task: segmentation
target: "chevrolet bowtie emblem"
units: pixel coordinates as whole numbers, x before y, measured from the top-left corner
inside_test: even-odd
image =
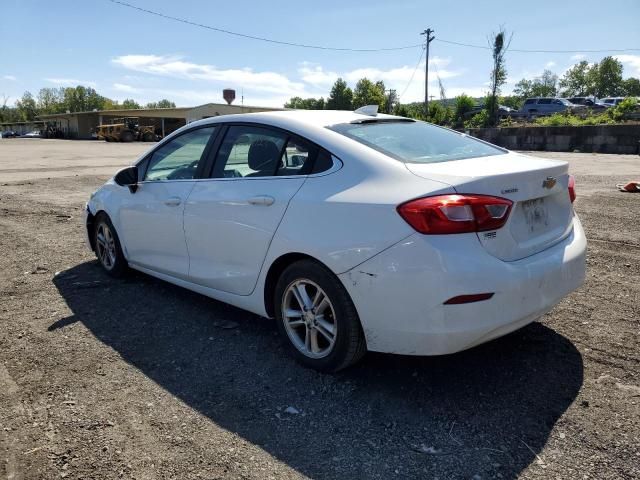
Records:
[[[552,177],[553,176],[548,176],[542,183],[542,187],[548,189],[549,189],[553,188],[556,184],[557,183],[556,178]]]

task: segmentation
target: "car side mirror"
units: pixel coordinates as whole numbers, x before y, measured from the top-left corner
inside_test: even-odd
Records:
[[[127,186],[132,193],[136,192],[138,188],[138,170],[137,166],[131,166],[121,170],[117,172],[114,178],[115,183],[121,186]]]

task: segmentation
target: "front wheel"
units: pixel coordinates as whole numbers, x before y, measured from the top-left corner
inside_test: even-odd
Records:
[[[94,242],[95,252],[99,262],[106,273],[114,277],[121,277],[126,273],[128,265],[123,253],[117,234],[108,216],[101,212],[96,218],[94,230]]]
[[[280,277],[276,286],[274,303],[277,323],[281,334],[290,352],[300,363],[317,370],[327,372],[336,372],[357,362],[366,352],[366,344],[357,312],[347,292],[335,275],[319,264],[310,260],[302,260],[287,267]]]

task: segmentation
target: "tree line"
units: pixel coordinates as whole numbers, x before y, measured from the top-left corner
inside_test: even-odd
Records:
[[[101,95],[92,87],[79,85],[75,87],[42,88],[35,97],[28,91],[24,92],[21,98],[16,102],[15,107],[7,107],[8,98],[4,97],[0,112],[0,122],[8,122],[31,121],[40,115],[71,112],[70,113],[86,111],[118,109],[161,108],[175,108],[175,103],[166,99],[141,105],[132,99],[126,99],[121,103]]]
[[[580,61],[567,70],[561,77],[547,69],[538,77],[530,79],[524,78],[516,83],[511,95],[501,96],[501,90],[507,80],[506,55],[510,40],[504,30],[492,35],[493,41],[491,45],[493,63],[490,75],[490,90],[485,98],[476,99],[464,94],[452,99],[438,100],[429,102],[429,112],[424,112],[424,102],[400,103],[394,90],[387,91],[382,81],[374,82],[367,78],[359,79],[352,90],[344,79],[338,78],[333,85],[327,98],[308,98],[294,97],[284,104],[284,108],[353,110],[365,105],[379,105],[379,111],[426,120],[442,125],[461,127],[467,122],[469,126],[485,126],[497,123],[497,112],[499,105],[520,109],[525,99],[532,97],[559,97],[593,96],[600,98],[615,96],[640,97],[640,79],[632,77],[623,79],[623,64],[615,58],[610,56],[605,57],[599,62],[591,64],[586,61]],[[470,118],[469,114],[478,109],[477,115]]]

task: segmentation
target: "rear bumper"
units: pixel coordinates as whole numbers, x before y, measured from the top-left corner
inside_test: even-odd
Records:
[[[551,309],[564,297],[583,283],[585,276],[586,239],[579,219],[574,216],[572,233],[561,242],[539,253],[517,261],[505,262],[489,254],[480,244],[475,234],[467,234],[444,236],[430,236],[415,234],[344,274],[339,275],[355,304],[363,326],[369,350],[410,355],[437,355],[457,352],[509,333],[535,320]],[[490,300],[458,305],[443,305],[445,301],[455,296],[494,291],[494,295]]]

